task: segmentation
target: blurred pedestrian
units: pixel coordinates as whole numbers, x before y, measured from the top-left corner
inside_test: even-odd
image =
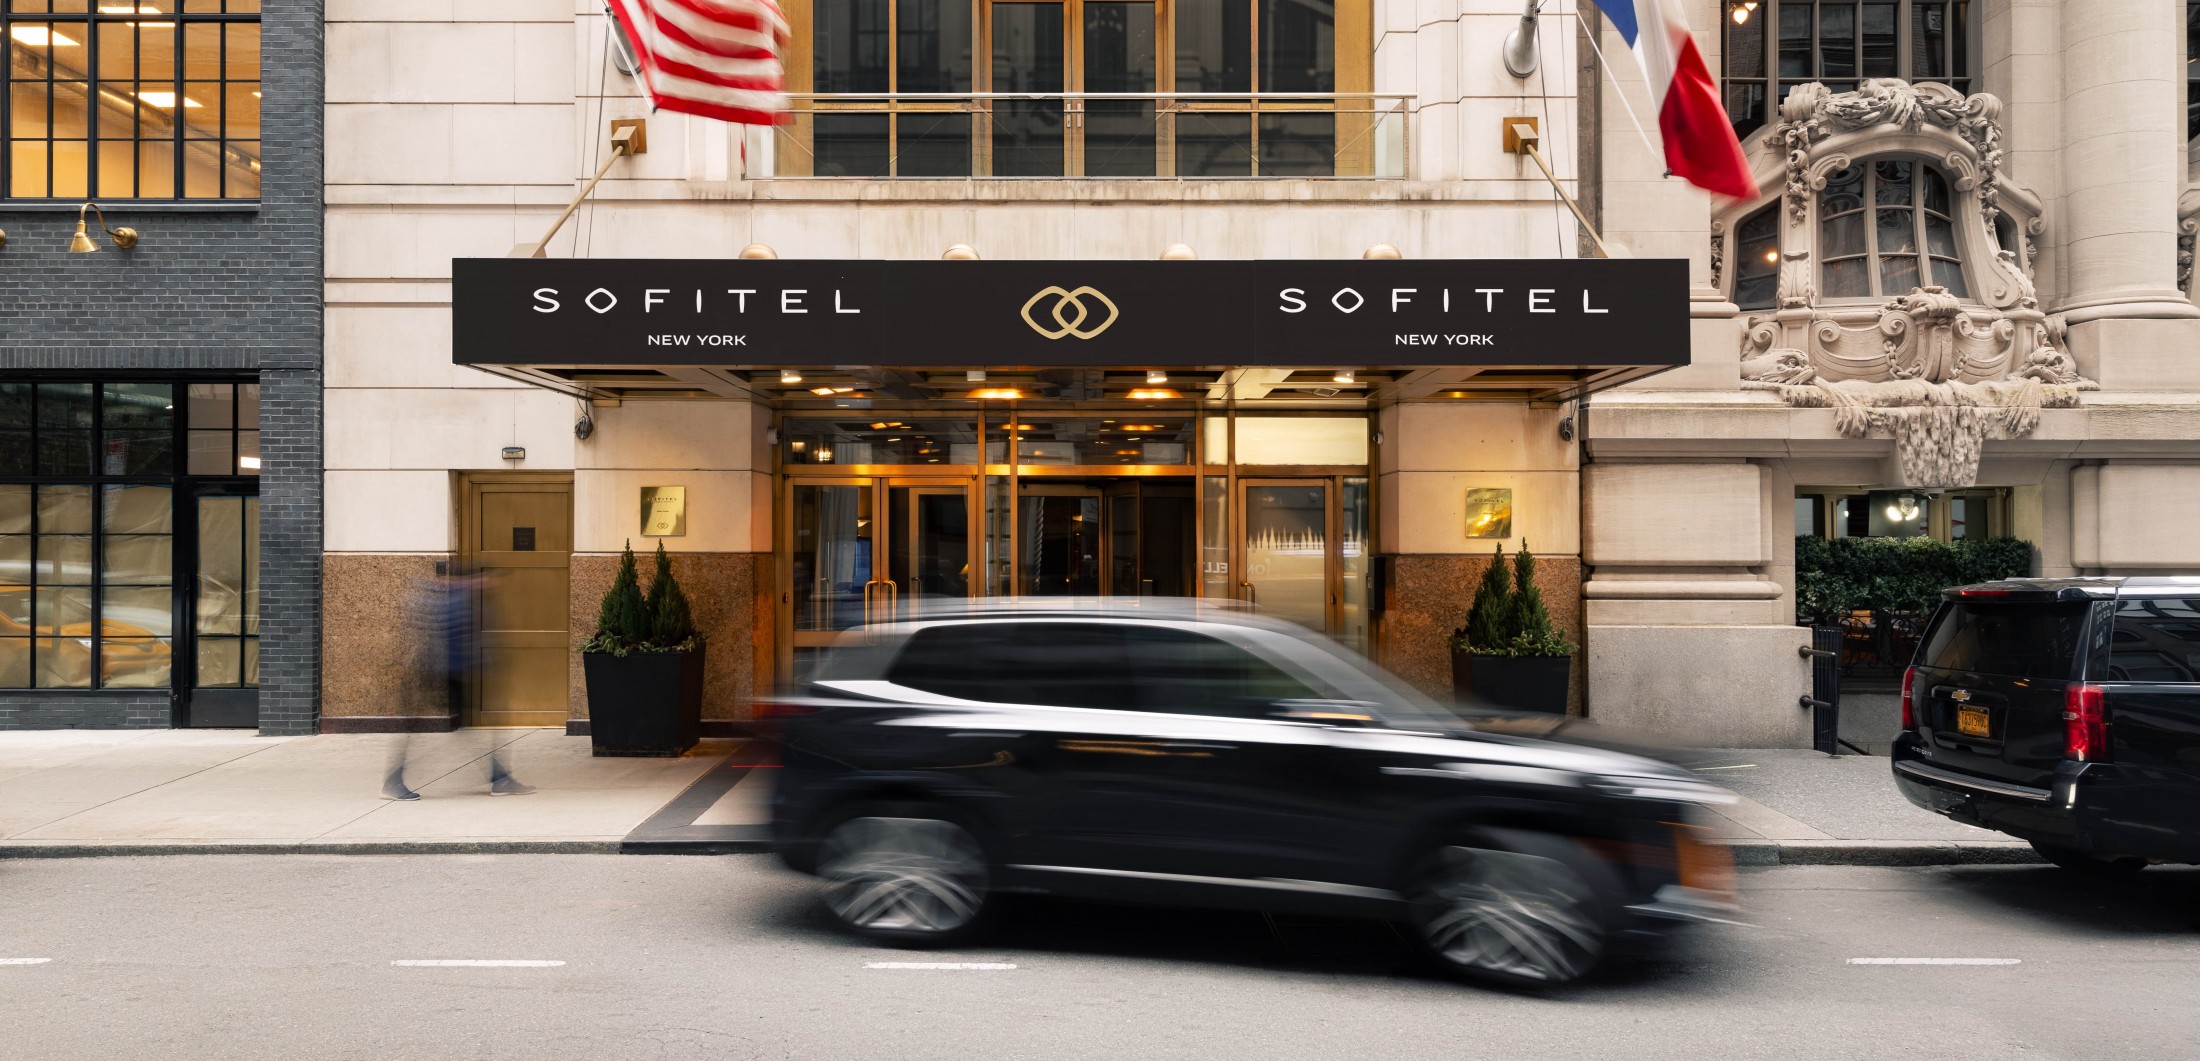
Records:
[[[454,726],[462,710],[465,680],[479,662],[474,607],[485,584],[484,576],[452,574],[439,563],[437,574],[417,580],[408,589],[404,607],[414,638],[418,671],[429,688],[441,685]],[[489,795],[523,795],[536,791],[512,775],[502,750],[498,732],[480,727],[487,751]],[[390,766],[382,788],[383,798],[404,801],[420,799],[420,794],[406,785],[403,777],[413,738],[409,731],[394,745]]]

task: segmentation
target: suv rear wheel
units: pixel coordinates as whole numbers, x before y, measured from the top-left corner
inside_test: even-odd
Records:
[[[1425,857],[1410,892],[1416,936],[1424,952],[1446,971],[1463,977],[1512,986],[1539,987],[1570,983],[1591,974],[1604,956],[1616,887],[1609,870],[1569,838],[1536,833],[1510,833],[1494,838],[1463,838],[1437,847]]]
[[[2149,865],[2146,859],[2133,857],[2105,857],[2061,846],[2031,841],[2033,849],[2053,865],[2077,875],[2096,880],[2112,880],[2132,876]]]
[[[819,853],[816,874],[824,881],[823,903],[841,924],[868,938],[904,946],[946,945],[969,935],[987,907],[988,867],[983,850],[971,832],[934,807],[884,805],[856,809],[828,830]]]

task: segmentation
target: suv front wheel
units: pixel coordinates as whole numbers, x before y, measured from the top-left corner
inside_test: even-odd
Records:
[[[1521,832],[1495,839],[1465,838],[1436,847],[1423,860],[1410,892],[1416,937],[1425,953],[1447,972],[1473,979],[1519,987],[1543,987],[1575,982],[1592,972],[1604,956],[1615,887],[1609,871],[1570,838]]]
[[[840,923],[866,937],[903,946],[946,945],[969,935],[987,906],[988,866],[982,847],[968,830],[932,808],[892,805],[856,809],[827,831],[818,856],[816,873],[824,882],[823,903]]]

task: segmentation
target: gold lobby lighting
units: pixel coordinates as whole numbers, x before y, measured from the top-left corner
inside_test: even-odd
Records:
[[[1142,388],[1131,390],[1128,395],[1129,400],[1140,401],[1171,400],[1179,398],[1179,394],[1176,390],[1165,388]]]
[[[1148,370],[1145,377],[1145,382],[1149,385],[1165,385],[1168,381],[1168,376],[1164,370]]]
[[[97,217],[100,226],[119,249],[132,249],[138,244],[139,234],[135,229],[127,226],[110,227],[105,220],[103,211],[94,203],[88,202],[80,207],[78,224],[67,251],[71,253],[94,253],[100,249],[98,245],[87,233],[86,211]]]
[[[983,388],[971,391],[967,397],[972,400],[999,400],[1010,401],[1019,400],[1024,396],[1018,388],[998,388]]]
[[[793,385],[801,383],[804,379],[798,371],[791,369],[784,369],[780,371],[779,380],[782,385]]]
[[[1333,381],[1339,384],[1353,384],[1355,381],[1355,373],[1351,370],[1338,370],[1333,376]]]

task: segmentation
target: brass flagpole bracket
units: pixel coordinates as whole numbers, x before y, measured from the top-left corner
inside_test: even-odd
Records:
[[[646,119],[616,119],[611,122],[611,154],[565,208],[540,240],[534,243],[516,245],[507,256],[513,258],[543,258],[548,245],[565,223],[587,199],[612,166],[621,158],[647,152]]]
[[[1596,248],[1598,257],[1610,258],[1611,254],[1600,236],[1583,213],[1576,200],[1557,179],[1551,167],[1539,150],[1540,140],[1537,117],[1505,117],[1503,133],[1503,148],[1506,153],[1525,155],[1533,160],[1556,192],[1576,218]]]

